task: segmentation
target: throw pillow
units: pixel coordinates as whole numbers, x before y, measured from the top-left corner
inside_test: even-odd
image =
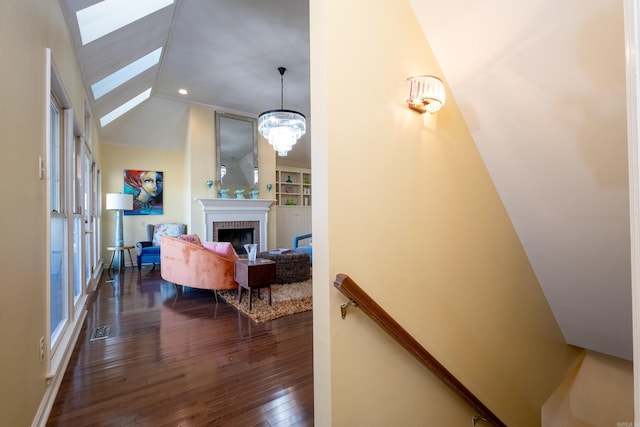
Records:
[[[227,258],[234,261],[239,259],[237,254],[231,243],[227,242],[202,242],[203,247]]]
[[[180,239],[197,245],[202,246],[201,240],[197,234],[193,234],[189,235],[180,235],[179,237]]]
[[[182,224],[172,223],[162,223],[156,225],[154,229],[153,240],[153,245],[160,245],[160,240],[161,236],[165,235],[174,237],[178,237],[182,232]]]

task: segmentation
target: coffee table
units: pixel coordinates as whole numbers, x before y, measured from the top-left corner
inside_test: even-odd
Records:
[[[257,258],[255,262],[250,262],[246,259],[237,260],[235,263],[234,274],[234,279],[238,284],[238,303],[240,303],[242,295],[242,288],[247,289],[249,294],[249,310],[252,310],[252,289],[258,289],[258,297],[260,297],[260,289],[264,287],[268,287],[269,293],[268,302],[271,306],[271,284],[276,283],[276,263],[270,260]]]

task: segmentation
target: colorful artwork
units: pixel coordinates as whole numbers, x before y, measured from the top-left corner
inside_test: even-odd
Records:
[[[124,212],[125,215],[163,215],[163,172],[156,171],[134,170],[124,170],[124,194],[133,194],[133,210]]]

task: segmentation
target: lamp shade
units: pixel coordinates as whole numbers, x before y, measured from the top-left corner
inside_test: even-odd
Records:
[[[106,210],[133,210],[133,197],[131,194],[113,193],[108,193],[106,196]]]

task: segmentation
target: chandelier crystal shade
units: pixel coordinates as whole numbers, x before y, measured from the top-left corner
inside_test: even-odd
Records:
[[[276,152],[281,156],[286,156],[299,139],[306,133],[306,119],[303,114],[295,111],[283,109],[283,75],[287,68],[279,67],[278,70],[281,76],[281,109],[267,110],[258,116],[258,131],[273,147]]]

